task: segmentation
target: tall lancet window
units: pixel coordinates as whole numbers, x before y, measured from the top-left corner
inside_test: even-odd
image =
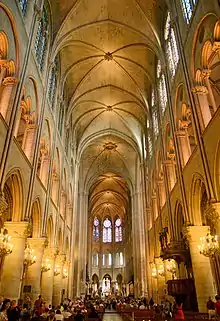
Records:
[[[25,15],[27,10],[28,0],[20,0],[18,1],[22,14],[24,18]]]
[[[186,22],[189,23],[191,19],[193,13],[194,7],[197,2],[197,0],[180,0],[181,4],[184,17]]]
[[[43,8],[43,10],[41,18],[40,17],[37,33],[35,43],[35,54],[40,71],[43,71],[45,61],[46,53],[48,45],[48,39],[49,25],[48,14],[46,9],[44,5]]]
[[[57,86],[58,68],[58,58],[56,57],[50,71],[49,78],[48,95],[49,100],[53,109],[54,106],[56,93]]]
[[[154,134],[154,135],[156,138],[159,132],[158,118],[157,113],[155,98],[155,91],[156,90],[152,89],[151,96],[151,104],[152,118],[152,122]]]
[[[111,243],[112,241],[112,225],[111,221],[107,218],[106,218],[103,223],[103,243]]]
[[[158,61],[157,70],[158,88],[159,94],[159,98],[160,106],[162,113],[163,114],[166,108],[167,103],[168,99],[167,96],[166,83],[164,73],[162,72],[162,68],[160,60]]]
[[[115,225],[115,242],[121,242],[122,240],[122,223],[120,218],[118,218],[117,220],[116,218]]]
[[[96,242],[100,241],[99,240],[99,221],[97,217],[95,217],[93,224],[93,240]]]
[[[173,78],[176,72],[177,67],[179,60],[179,53],[178,51],[176,39],[173,27],[171,25],[171,19],[170,12],[167,13],[167,18],[164,31],[164,37],[166,44],[166,51],[169,68],[171,78]]]

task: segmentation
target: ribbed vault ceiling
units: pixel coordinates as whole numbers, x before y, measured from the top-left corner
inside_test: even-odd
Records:
[[[142,141],[148,117],[148,100],[155,77],[155,68],[161,49],[159,40],[165,11],[165,0],[61,0],[63,1],[53,0],[51,4],[53,19],[53,27],[54,39],[53,56],[59,55],[61,67],[61,81],[68,104],[66,126],[71,126],[80,167],[80,174],[88,189],[95,183],[102,181],[106,184],[109,180],[104,178],[106,173],[112,173],[116,174],[114,192],[118,182],[118,176],[128,184],[135,182],[135,166],[141,154],[143,155]],[[91,198],[91,210],[98,213],[104,209],[102,203],[110,203],[113,210],[117,212],[119,204],[125,209],[124,192],[121,190],[108,195],[107,191],[112,188],[106,187],[100,190],[101,182],[98,189],[94,191]]]

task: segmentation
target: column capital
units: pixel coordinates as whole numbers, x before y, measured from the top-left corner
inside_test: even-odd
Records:
[[[182,231],[184,236],[190,244],[190,242],[197,242],[199,246],[200,241],[200,237],[206,236],[210,229],[210,227],[208,226],[185,226]]]
[[[204,96],[208,95],[208,90],[206,86],[199,85],[195,86],[193,89],[192,87],[192,92],[198,95],[204,95]]]
[[[180,129],[177,131],[176,131],[175,135],[178,137],[186,137],[186,128],[188,128],[188,125],[185,121],[184,124],[181,120],[181,129]]]
[[[30,222],[23,221],[21,222],[6,222],[5,221],[4,226],[8,231],[9,235],[13,237],[11,238],[18,238],[16,237],[22,238],[26,238],[27,236],[27,231],[29,223]]]
[[[58,264],[62,266],[65,264],[66,259],[66,255],[64,254],[58,254],[56,257],[56,264]]]
[[[220,48],[220,41],[214,41],[212,49],[212,51],[218,51]]]
[[[8,67],[8,60],[2,59],[1,58],[1,52],[0,55],[0,68],[4,68],[7,69]]]
[[[13,77],[8,77],[4,78],[4,79],[2,83],[3,86],[8,86],[13,85],[17,83],[17,78]]]
[[[164,165],[167,167],[171,167],[175,165],[175,161],[171,159],[166,160],[164,161]]]
[[[55,260],[55,259],[58,254],[58,248],[54,247],[47,247],[46,249],[45,247],[44,254],[45,258],[47,258],[51,260]]]
[[[46,243],[47,239],[45,238],[28,238],[27,240],[31,248],[43,249],[41,250],[43,251],[46,245]]]
[[[213,224],[215,224],[220,221],[220,203],[212,203],[209,207],[205,212],[205,216],[213,222]]]
[[[212,70],[210,69],[203,69],[201,75],[203,79],[206,79],[210,77]]]

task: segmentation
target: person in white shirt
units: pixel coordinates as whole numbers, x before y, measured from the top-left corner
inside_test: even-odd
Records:
[[[56,321],[63,321],[64,319],[63,313],[62,315],[61,312],[58,308],[56,311],[55,317]]]

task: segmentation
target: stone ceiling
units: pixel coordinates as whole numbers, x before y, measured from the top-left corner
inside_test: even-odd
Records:
[[[128,185],[135,182],[135,168],[138,159],[143,158],[143,137],[146,132],[146,125],[148,117],[148,102],[152,85],[155,80],[155,69],[157,58],[161,56],[160,35],[166,10],[165,0],[77,0],[73,1],[67,0],[51,0],[54,39],[53,56],[59,55],[61,67],[61,82],[68,102],[67,117],[67,126],[71,124],[78,160],[80,164],[80,174],[88,190],[97,179],[110,172],[124,179]]]

